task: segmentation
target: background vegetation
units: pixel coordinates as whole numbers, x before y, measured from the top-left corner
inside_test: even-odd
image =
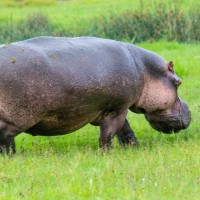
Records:
[[[99,199],[167,199],[200,199],[200,139],[199,118],[200,108],[199,77],[200,73],[199,12],[197,12],[199,1],[193,0],[174,1],[168,0],[164,4],[160,4],[161,1],[152,1],[112,0],[108,1],[98,0],[81,0],[60,2],[43,0],[12,0],[6,1],[0,0],[0,43],[4,43],[28,38],[38,35],[55,35],[68,36],[91,35],[106,37],[132,42],[141,42],[137,45],[156,52],[168,60],[173,60],[177,74],[184,80],[178,93],[189,105],[192,112],[192,122],[190,127],[178,134],[166,135],[158,133],[150,127],[142,115],[129,113],[128,117],[141,145],[137,148],[121,148],[115,139],[111,151],[103,153],[98,149],[98,127],[87,126],[76,132],[66,136],[50,137],[33,137],[23,134],[16,137],[17,149],[17,154],[13,156],[0,155],[0,200],[37,199]]]
[[[89,1],[88,0],[63,2],[54,1],[24,0],[11,0],[1,2],[1,14],[0,18],[1,22],[0,27],[0,42],[2,43],[25,39],[36,36],[41,35],[68,36],[69,37],[74,36],[89,35],[121,40],[126,40],[134,42],[143,42],[149,40],[154,40],[152,41],[163,39],[170,41],[191,42],[200,42],[200,11],[200,3],[191,4],[191,2],[187,3],[187,4],[183,1],[180,3],[168,0],[168,2],[162,3],[158,1],[133,1],[129,0],[109,1],[110,2],[97,0]]]

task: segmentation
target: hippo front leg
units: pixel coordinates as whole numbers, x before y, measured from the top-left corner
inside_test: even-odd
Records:
[[[116,134],[121,131],[122,126],[123,127],[128,110],[126,110],[120,114],[116,116],[116,114],[111,113],[103,119],[103,121],[100,125],[100,131],[99,144],[100,148],[107,149],[111,146],[112,140],[115,134]]]
[[[125,146],[126,145],[137,145],[138,143],[137,138],[136,138],[134,133],[129,124],[127,119],[126,119],[122,128],[120,132],[117,133],[117,137],[120,144]]]

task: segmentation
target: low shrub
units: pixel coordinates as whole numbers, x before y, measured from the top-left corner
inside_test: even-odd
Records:
[[[130,10],[123,13],[117,15],[113,14],[108,18],[102,17],[95,20],[93,30],[95,34],[114,39],[120,39],[125,38],[132,41],[137,42],[142,42],[148,40],[154,40],[165,39],[169,41],[174,40],[182,42],[200,42],[200,14],[199,12],[200,8],[192,9],[187,13],[181,11],[178,7],[174,7],[168,10],[166,4],[158,4],[154,10],[149,10],[141,9],[134,12]]]

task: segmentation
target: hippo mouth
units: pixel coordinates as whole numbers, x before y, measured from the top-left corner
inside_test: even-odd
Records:
[[[157,116],[155,115],[147,115],[149,114],[145,115],[145,116],[147,120],[154,129],[160,132],[167,133],[178,133],[181,129],[185,129],[187,126],[183,123],[180,115],[172,115],[168,116],[162,115]]]
[[[187,104],[182,101],[178,98],[174,105],[170,110],[171,111],[165,112],[166,111],[155,113],[145,114],[145,117],[152,127],[153,128],[158,131],[160,132],[167,133],[178,133],[180,130],[185,129],[189,126],[191,119],[191,115],[188,107]]]

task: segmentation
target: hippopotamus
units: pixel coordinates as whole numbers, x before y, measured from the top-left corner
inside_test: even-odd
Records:
[[[49,37],[43,36],[3,45],[0,46],[0,152],[16,152],[15,146],[14,137],[23,132],[36,136],[51,136],[67,134],[75,131],[88,124],[100,127],[99,144],[101,148],[105,149],[110,147],[113,138],[115,134],[122,145],[133,145],[137,144],[137,140],[126,118],[128,110],[136,113],[140,113],[144,114],[146,119],[155,130],[165,133],[174,133],[179,131],[188,127],[191,121],[190,112],[188,105],[178,97],[177,90],[182,81],[174,72],[174,65],[172,61],[168,62],[160,56],[155,53],[128,43],[106,39],[91,37],[79,37],[75,38],[55,37]]]

